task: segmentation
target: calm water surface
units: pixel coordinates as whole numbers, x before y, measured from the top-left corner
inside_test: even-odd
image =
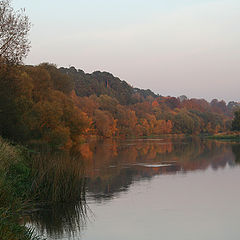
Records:
[[[37,228],[39,234],[50,239],[113,240],[154,240],[158,239],[171,240],[215,240],[240,240],[240,229],[239,225],[240,217],[240,169],[238,165],[240,161],[240,145],[236,143],[217,142],[197,139],[159,139],[114,141],[94,142],[80,146],[79,151],[85,163],[85,176],[87,180],[85,201],[45,207],[38,211],[30,224]]]

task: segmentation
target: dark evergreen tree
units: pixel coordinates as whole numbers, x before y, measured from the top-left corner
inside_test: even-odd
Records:
[[[234,118],[232,124],[232,130],[235,131],[240,131],[240,110],[236,111],[234,114]]]

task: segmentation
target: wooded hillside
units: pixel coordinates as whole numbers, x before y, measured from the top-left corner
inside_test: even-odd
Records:
[[[156,94],[149,90],[144,90],[132,87],[127,82],[123,81],[109,73],[99,71],[88,74],[74,68],[59,68],[50,64],[42,64],[38,66],[11,66],[2,64],[0,71],[1,88],[0,93],[0,134],[5,137],[20,141],[43,141],[59,147],[68,148],[80,142],[85,138],[93,135],[102,137],[127,136],[144,136],[174,133],[194,134],[207,133],[214,133],[231,129],[231,118],[238,103],[230,102],[227,106],[224,101],[212,100],[210,103],[203,99],[188,99],[184,97],[177,98],[173,97],[164,97]]]

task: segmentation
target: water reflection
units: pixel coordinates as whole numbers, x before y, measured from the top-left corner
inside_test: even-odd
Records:
[[[169,174],[184,173],[188,171],[201,170],[205,170],[210,167],[213,169],[223,168],[227,165],[234,166],[235,162],[235,158],[233,153],[233,149],[238,149],[239,145],[232,145],[228,143],[202,140],[198,138],[190,138],[188,139],[171,139],[131,140],[119,142],[110,140],[100,143],[93,143],[85,144],[84,148],[87,148],[91,155],[85,163],[86,171],[86,175],[88,179],[88,191],[90,195],[97,199],[108,199],[112,197],[120,191],[126,191],[133,182],[146,178],[151,178],[156,175],[163,174]]]
[[[118,197],[120,192],[127,191],[134,182],[152,178],[157,175],[164,174],[184,174],[189,171],[204,170],[211,168],[215,170],[228,166],[233,167],[240,162],[240,145],[222,142],[204,140],[196,138],[182,139],[147,139],[118,141],[109,139],[101,142],[93,141],[84,144],[74,149],[74,157],[67,155],[52,158],[48,156],[38,156],[43,159],[36,161],[42,169],[40,176],[44,182],[50,185],[53,181],[54,190],[49,186],[45,194],[52,194],[55,198],[55,191],[58,196],[63,191],[66,196],[72,196],[71,192],[74,191],[75,197],[79,195],[80,201],[75,202],[70,201],[66,204],[56,204],[46,205],[31,216],[31,222],[39,231],[49,238],[58,239],[81,239],[81,231],[87,227],[87,223],[91,215],[86,203],[85,194],[88,200],[94,201],[99,203],[106,202],[114,197]],[[44,167],[42,162],[47,162]],[[64,187],[57,188],[58,185]]]
[[[57,203],[49,205],[47,204],[43,206],[34,213],[32,214],[31,218],[31,222],[38,231],[38,234],[47,236],[52,238],[57,239],[64,237],[78,239],[74,237],[76,232],[79,235],[86,226],[86,220],[88,217],[88,210],[85,199],[76,203]]]
[[[235,161],[236,163],[240,163],[240,145],[238,144],[233,144],[232,147],[232,151],[235,156]]]

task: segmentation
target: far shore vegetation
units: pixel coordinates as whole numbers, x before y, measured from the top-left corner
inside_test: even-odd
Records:
[[[171,97],[165,97],[155,94],[149,90],[143,90],[134,88],[109,73],[103,72],[95,72],[91,74],[87,74],[72,67],[68,69],[58,67],[45,63],[38,66],[8,66],[2,63],[0,73],[1,84],[0,95],[0,132],[3,137],[18,142],[28,144],[48,144],[58,149],[70,149],[90,138],[116,138],[156,136],[167,134],[183,134],[192,135],[207,134],[211,135],[231,130],[233,115],[239,104],[231,102],[227,105],[224,101],[212,100],[210,103],[202,99],[191,99]]]
[[[229,140],[240,141],[240,110],[238,110],[234,112],[234,117],[232,123],[231,131],[223,132],[209,136],[210,139],[216,139]]]
[[[224,140],[229,140],[240,141],[240,130],[239,132],[235,131],[237,132],[225,132],[209,136],[209,139]]]

